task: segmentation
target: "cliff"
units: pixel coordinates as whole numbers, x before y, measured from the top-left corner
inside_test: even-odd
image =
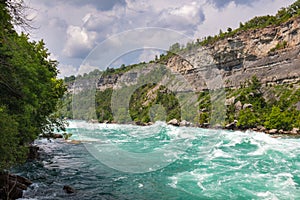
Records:
[[[295,83],[300,80],[300,63],[299,59],[300,43],[300,18],[298,17],[278,26],[271,26],[261,29],[245,31],[238,33],[234,36],[220,40],[211,45],[194,49],[180,56],[173,56],[167,63],[167,67],[180,72],[186,76],[188,80],[192,81],[198,91],[206,89],[205,83],[202,77],[199,80],[199,75],[203,75],[209,68],[213,66],[219,69],[224,83],[226,87],[239,87],[245,80],[249,80],[254,74],[264,84]]]
[[[261,28],[248,28],[244,30],[235,30],[222,36],[216,36],[209,42],[197,42],[191,46],[161,55],[159,59],[148,63],[142,63],[117,69],[109,69],[100,76],[98,70],[95,77],[82,77],[73,82],[69,82],[69,89],[77,94],[79,103],[73,111],[73,117],[86,119],[86,113],[82,115],[83,110],[90,110],[88,105],[80,110],[83,105],[80,100],[86,98],[85,88],[91,88],[91,84],[95,85],[97,90],[95,99],[97,117],[100,122],[109,121],[120,122],[114,117],[120,108],[123,112],[117,117],[134,121],[138,124],[142,124],[155,121],[155,119],[164,120],[176,119],[180,122],[185,120],[190,121],[185,116],[191,117],[192,122],[202,127],[214,126],[243,129],[253,128],[256,130],[274,133],[284,133],[299,132],[300,122],[300,55],[300,17],[293,17],[278,25],[265,26]],[[226,113],[220,114],[213,102],[220,98],[209,91],[213,91],[222,87],[225,92],[224,97],[225,105],[223,109]],[[184,108],[180,94],[189,93],[191,90],[194,95],[199,95],[197,100],[189,98],[183,100],[196,109]],[[155,104],[165,108],[165,115],[157,116],[150,119],[149,114]],[[174,80],[159,79],[168,70],[178,75]],[[224,124],[215,124],[211,121],[219,115],[224,117]],[[119,97],[113,100],[113,89],[125,90],[118,93]],[[146,79],[156,77],[159,81],[154,84]],[[158,66],[164,66],[162,71],[154,71]],[[117,110],[110,104],[118,102]],[[129,113],[131,117],[125,117]],[[199,114],[197,118],[192,117]]]
[[[166,67],[175,72],[181,73],[190,83],[196,91],[207,90],[207,81],[205,77],[206,73],[212,68],[218,69],[218,73],[222,76],[222,82],[226,88],[236,88],[241,86],[246,80],[250,80],[255,74],[262,84],[266,84],[297,83],[300,79],[300,58],[299,54],[300,48],[300,17],[291,20],[278,26],[271,26],[261,29],[242,31],[231,37],[219,40],[212,44],[205,46],[194,46],[191,50],[178,53],[167,60]],[[119,73],[101,77],[97,82],[97,88],[102,91],[108,88],[112,88],[124,73]],[[125,74],[133,77],[128,79],[128,84],[137,77],[135,72]]]

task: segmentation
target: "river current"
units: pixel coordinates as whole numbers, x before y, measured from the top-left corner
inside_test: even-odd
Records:
[[[35,182],[25,193],[23,199],[144,199],[229,199],[300,199],[300,139],[288,137],[280,137],[274,138],[269,135],[250,131],[244,132],[169,126],[162,122],[158,122],[151,126],[144,127],[131,125],[103,124],[93,124],[77,121],[71,121],[67,131],[73,134],[68,142],[59,139],[53,140],[41,139],[36,141],[42,150],[41,160],[28,163],[12,170],[16,173],[24,176]],[[63,190],[63,185],[69,185],[77,191],[73,194],[66,194]],[[71,140],[82,141],[79,144]]]

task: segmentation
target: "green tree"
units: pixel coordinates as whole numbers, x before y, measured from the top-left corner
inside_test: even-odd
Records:
[[[255,127],[259,123],[259,119],[255,114],[254,112],[249,109],[245,109],[245,110],[240,111],[238,118],[238,121],[237,126],[244,129]]]
[[[23,19],[22,16],[18,16],[19,10],[21,5],[12,3],[15,1],[1,1],[0,4],[0,88],[0,112],[1,124],[0,151],[5,151],[5,156],[0,156],[0,171],[9,167],[19,161],[24,160],[27,147],[40,133],[47,132],[52,132],[56,127],[64,129],[64,123],[53,114],[57,107],[58,102],[66,90],[62,80],[56,78],[58,73],[57,66],[57,62],[49,59],[49,54],[43,41],[35,42],[29,42],[29,36],[23,33],[19,35],[14,29],[12,23],[22,23]]]
[[[266,119],[265,123],[264,124],[266,128],[271,129],[277,129],[290,130],[292,125],[291,123],[292,121],[292,117],[291,112],[286,110],[284,111],[283,111],[278,107],[273,105],[271,113],[269,115]]]

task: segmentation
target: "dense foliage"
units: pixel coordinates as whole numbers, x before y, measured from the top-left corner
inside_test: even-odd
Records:
[[[297,104],[300,99],[300,94],[299,83],[295,84],[289,84],[273,86],[262,86],[255,77],[250,81],[249,81],[247,86],[241,88],[236,90],[228,90],[228,96],[235,96],[236,98],[235,102],[240,101],[242,105],[251,104],[251,106],[247,108],[243,108],[238,111],[235,105],[230,105],[227,109],[231,112],[227,112],[228,119],[228,123],[232,122],[234,119],[238,120],[237,126],[244,129],[249,128],[253,128],[259,126],[263,126],[267,128],[267,129],[290,130],[295,127],[300,127],[300,112],[297,108]]]
[[[10,7],[12,1],[1,1],[0,4],[0,94],[0,128],[1,132],[0,143],[0,171],[8,168],[12,165],[25,159],[28,145],[41,133],[46,132],[51,132],[57,126],[63,128],[63,122],[57,119],[53,112],[57,107],[58,100],[63,96],[65,89],[63,81],[56,78],[58,72],[56,67],[58,62],[49,59],[49,55],[43,41],[35,42],[31,42],[26,34],[18,34],[14,28],[12,22],[21,18],[17,16],[12,17],[11,9],[19,9]]]
[[[137,89],[131,97],[130,102],[130,115],[133,121],[145,123],[152,121],[153,122],[159,119],[163,119],[167,121],[174,119],[181,120],[180,106],[178,100],[173,92],[172,92],[163,86],[159,86],[158,88],[156,84],[147,84],[142,87]],[[151,114],[151,107],[156,107],[156,110]],[[155,106],[156,105],[160,105],[160,107]]]

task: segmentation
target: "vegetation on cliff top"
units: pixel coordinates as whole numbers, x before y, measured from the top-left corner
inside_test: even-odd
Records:
[[[63,128],[63,122],[58,119],[52,112],[56,110],[58,101],[63,95],[66,90],[62,80],[57,79],[57,62],[49,59],[49,54],[43,41],[35,42],[30,42],[27,34],[18,34],[13,27],[13,22],[16,24],[24,24],[25,19],[18,15],[18,9],[23,9],[21,4],[16,4],[12,1],[7,0],[0,2],[0,91],[0,128],[1,132],[0,143],[0,171],[6,169],[15,164],[25,160],[28,152],[28,145],[40,134],[44,132],[51,132],[55,127],[59,127]]]
[[[293,18],[300,16],[300,0],[297,0],[296,2],[289,6],[285,8],[280,9],[275,16],[270,15],[264,16],[257,16],[250,20],[244,23],[240,22],[239,28],[233,30],[232,28],[228,27],[226,31],[220,30],[218,35],[212,36],[208,36],[201,39],[198,39],[194,42],[188,42],[185,46],[178,43],[173,44],[170,48],[166,55],[162,54],[160,57],[159,61],[165,61],[175,54],[181,52],[188,51],[194,48],[201,46],[205,46],[214,44],[216,42],[225,38],[232,37],[242,32],[250,30],[261,29],[270,26],[277,26],[290,20]],[[271,51],[281,48],[287,44],[277,44],[280,45]]]

